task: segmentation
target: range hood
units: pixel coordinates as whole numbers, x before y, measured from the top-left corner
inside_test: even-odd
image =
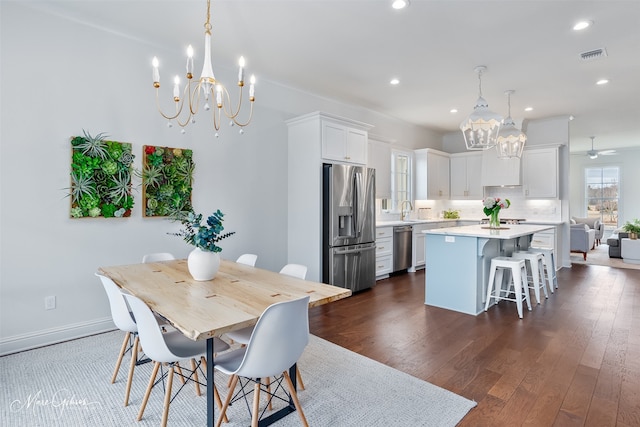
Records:
[[[498,158],[496,149],[483,150],[481,181],[483,187],[514,187],[522,185],[521,172],[521,159],[516,157],[507,159],[502,159]]]

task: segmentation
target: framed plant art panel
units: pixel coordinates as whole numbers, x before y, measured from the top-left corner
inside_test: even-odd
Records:
[[[143,163],[142,178],[144,213],[144,217],[157,217],[170,216],[172,212],[191,210],[191,200],[193,173],[195,167],[192,150],[187,149],[144,145],[143,150]]]
[[[71,205],[70,214],[71,218],[98,217],[110,218],[130,216],[134,204],[134,200],[131,193],[132,189],[133,154],[131,144],[107,140],[105,133],[100,133],[94,136],[83,130],[84,135],[71,137],[72,154],[71,165],[71,182],[70,191]]]

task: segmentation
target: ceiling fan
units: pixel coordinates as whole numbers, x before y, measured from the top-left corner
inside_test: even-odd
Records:
[[[612,155],[616,153],[616,151],[611,149],[607,150],[598,151],[594,150],[594,141],[595,137],[591,135],[591,146],[592,144],[591,150],[587,151],[587,155],[588,155],[590,159],[595,159],[600,155]]]

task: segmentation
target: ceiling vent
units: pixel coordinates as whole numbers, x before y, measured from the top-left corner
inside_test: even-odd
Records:
[[[607,55],[606,49],[602,48],[597,49],[584,52],[583,51],[580,55],[581,60],[586,61],[592,60],[599,59],[603,57],[606,57]]]

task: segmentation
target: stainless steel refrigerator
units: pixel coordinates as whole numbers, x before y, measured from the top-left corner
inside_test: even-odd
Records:
[[[375,283],[375,169],[350,165],[323,164],[323,282],[350,289],[354,292],[372,287]]]

